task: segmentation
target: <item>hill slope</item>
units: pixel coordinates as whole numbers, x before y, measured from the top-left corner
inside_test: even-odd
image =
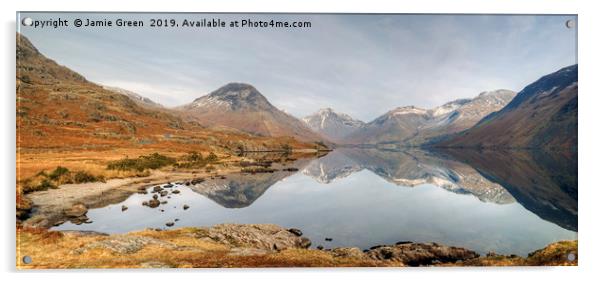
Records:
[[[350,116],[346,114],[336,112],[330,108],[324,108],[313,114],[305,117],[302,120],[309,128],[330,140],[337,142],[344,142],[345,137],[366,124],[359,120],[354,119]]]
[[[502,108],[514,97],[515,93],[508,90],[498,90],[489,92],[484,92],[472,99],[459,99],[428,110],[412,106],[400,107],[390,111],[364,126],[348,136],[348,142],[358,144],[384,144],[384,143],[415,146],[420,145],[432,139],[464,130],[470,128],[485,116]]]
[[[264,138],[238,133],[229,133],[206,129],[194,122],[187,122],[174,114],[170,110],[141,105],[139,100],[134,101],[131,96],[110,90],[88,81],[81,75],[42,55],[26,37],[17,34],[16,54],[17,58],[16,80],[17,96],[17,149],[111,149],[123,147],[128,148],[163,148],[187,151],[194,150],[233,150],[242,145],[249,147],[279,147],[285,144],[310,147],[287,138]]]
[[[437,143],[436,146],[451,147],[519,148],[573,149],[577,147],[577,100],[578,86],[577,82],[578,70],[577,65],[573,65],[543,77],[526,87],[503,109],[486,117],[472,128],[448,139]]]
[[[249,84],[239,83],[230,83],[204,96],[196,99],[193,102],[177,108],[177,109],[201,124],[212,127],[227,127],[236,129],[245,132],[262,136],[282,137],[283,136],[292,137],[298,140],[305,141],[320,141],[321,139],[318,135],[305,126],[305,124],[296,118],[278,109],[269,102],[259,91]]]

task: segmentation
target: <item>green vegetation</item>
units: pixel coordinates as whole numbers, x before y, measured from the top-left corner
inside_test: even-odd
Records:
[[[219,160],[217,156],[212,151],[205,157],[200,153],[194,151],[189,153],[183,157],[182,161],[175,164],[174,167],[179,168],[186,168],[190,169],[199,168],[203,168],[210,164],[215,163]]]
[[[172,165],[176,164],[176,159],[157,153],[153,153],[153,154],[141,156],[135,159],[125,158],[120,160],[112,161],[107,165],[107,169],[112,170],[118,170],[125,171],[130,170],[143,171],[146,169],[158,169],[165,166]]]
[[[61,166],[59,166],[49,173],[42,171],[32,177],[25,180],[23,184],[23,192],[26,193],[51,189],[58,188],[59,185],[65,184],[95,182],[105,182],[105,176],[96,176],[88,172],[82,171],[73,172],[66,168]]]

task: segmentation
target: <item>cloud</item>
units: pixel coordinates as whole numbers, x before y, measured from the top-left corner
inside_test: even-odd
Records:
[[[173,14],[168,17],[177,19],[211,17],[233,20],[244,18],[271,20],[310,20],[313,27],[306,29],[118,29],[60,29],[52,30],[20,29],[48,56],[74,69],[93,81],[130,90],[169,106],[182,105],[231,81],[252,83],[276,106],[298,117],[312,113],[322,107],[330,107],[365,121],[369,121],[397,106],[410,105],[433,107],[455,99],[475,96],[482,91],[504,88],[518,90],[541,76],[576,62],[576,31],[563,27],[567,16],[437,15],[231,15]],[[26,14],[32,17],[152,18],[154,14]]]

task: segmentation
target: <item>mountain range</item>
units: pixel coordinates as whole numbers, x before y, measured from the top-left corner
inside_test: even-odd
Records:
[[[94,84],[79,74],[45,57],[24,37],[18,34],[17,54],[18,126],[30,128],[19,132],[32,135],[22,141],[54,146],[69,144],[108,145],[112,143],[155,143],[167,140],[189,143],[191,138],[203,138],[194,142],[234,149],[260,150],[275,146],[288,146],[322,148],[334,145],[382,145],[407,146],[525,148],[570,149],[577,147],[577,65],[570,66],[541,78],[518,93],[508,90],[484,92],[471,99],[458,99],[430,109],[408,106],[397,107],[367,123],[329,108],[322,109],[311,115],[299,119],[277,108],[253,86],[245,83],[229,83],[184,105],[174,108],[167,108],[136,93],[124,89]]]
[[[554,73],[544,76],[526,87],[504,108],[485,117],[477,124],[468,130],[450,136],[436,144],[436,146],[447,147],[511,148],[538,148],[568,150],[573,150],[577,148],[577,122],[578,104],[577,99],[578,85],[577,81],[578,75],[578,66],[574,65],[561,69]]]
[[[43,55],[26,37],[17,33],[16,44],[16,97],[17,103],[16,107],[17,147],[21,149],[104,149],[149,147],[154,149],[161,148],[177,149],[185,151],[197,150],[202,151],[236,151],[241,147],[251,150],[266,150],[280,148],[285,145],[295,148],[312,148],[316,145],[301,142],[290,137],[264,137],[236,131],[223,131],[204,127],[194,120],[186,120],[179,112],[162,106],[135,93],[122,89],[106,87],[90,82],[83,76]]]
[[[211,127],[224,127],[236,129],[244,132],[262,136],[279,137],[288,136],[302,141],[311,142],[321,141],[322,139],[318,134],[312,131],[307,127],[298,119],[280,110],[274,106],[255,88],[249,84],[241,83],[230,83],[212,92],[176,109],[203,125]]]
[[[347,136],[347,143],[356,144],[393,144],[409,146],[418,146],[433,138],[461,131],[470,128],[487,115],[502,108],[511,101],[515,93],[508,90],[497,90],[490,92],[484,92],[472,99],[459,99],[431,109],[425,109],[413,106],[398,107],[373,120]]]

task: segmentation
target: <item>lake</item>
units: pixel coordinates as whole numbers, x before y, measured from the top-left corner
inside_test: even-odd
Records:
[[[524,256],[555,241],[577,239],[577,171],[576,156],[572,153],[550,153],[527,151],[501,152],[487,152],[463,150],[444,151],[356,149],[336,149],[320,158],[298,160],[293,164],[300,171],[251,174],[226,175],[225,179],[217,177],[192,186],[178,185],[167,189],[169,194],[159,199],[167,202],[154,209],[141,204],[152,198],[152,186],[147,194],[134,194],[121,203],[90,210],[87,215],[91,223],[78,225],[68,222],[53,228],[57,230],[90,230],[108,233],[121,233],[148,228],[168,229],[166,222],[174,222],[174,227],[197,226],[209,226],[222,223],[269,223],[300,229],[312,242],[312,247],[322,246],[326,248],[353,246],[364,249],[381,244],[392,244],[399,241],[434,242],[468,248],[483,254],[492,251],[501,254],[516,254]],[[129,208],[122,212],[123,205]]]

